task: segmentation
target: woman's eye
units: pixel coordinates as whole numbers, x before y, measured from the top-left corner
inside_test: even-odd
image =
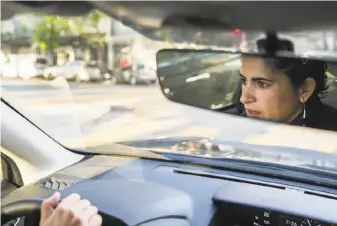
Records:
[[[269,86],[270,85],[266,83],[261,81],[258,81],[257,83],[260,88],[265,88]]]
[[[246,79],[242,78],[241,77],[241,81],[244,86],[246,83]]]

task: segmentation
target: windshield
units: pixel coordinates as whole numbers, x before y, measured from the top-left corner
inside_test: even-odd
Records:
[[[100,152],[108,145],[118,143],[157,151],[218,158],[218,157],[241,158],[305,167],[318,166],[317,160],[323,160],[324,170],[332,171],[337,169],[337,160],[334,160],[337,152],[337,133],[245,119],[170,102],[163,94],[158,83],[156,69],[156,53],[163,48],[182,48],[187,47],[206,48],[219,47],[220,40],[224,40],[221,47],[230,50],[237,48],[251,48],[252,42],[261,36],[257,34],[231,34],[216,33],[212,36],[204,35],[205,44],[193,35],[185,35],[185,41],[175,42],[174,36],[180,33],[158,31],[157,37],[163,41],[155,41],[147,38],[98,11],[94,11],[87,15],[80,17],[59,17],[50,15],[22,14],[2,23],[2,27],[7,25],[14,26],[12,39],[3,39],[1,49],[2,97],[47,134],[69,149]],[[312,55],[329,52],[336,53],[336,40],[332,34],[321,32],[314,35],[307,33],[287,35],[293,40],[298,51]],[[192,55],[186,58],[167,56],[167,60],[157,66],[170,70],[170,65],[181,62],[178,70],[185,71],[187,66],[183,62],[196,56]],[[337,82],[335,75],[330,75],[332,83],[331,89],[336,90]],[[240,63],[237,56],[232,59],[231,67],[236,68]],[[226,95],[226,104],[232,104],[233,91]],[[207,77],[207,73],[187,81],[190,82]],[[45,67],[35,67],[35,63],[50,63]],[[85,67],[91,62],[96,62],[97,67]],[[28,27],[24,26],[28,20],[33,24]],[[201,65],[194,64],[194,71]],[[262,145],[264,149],[252,145]],[[51,37],[50,29],[54,29]]]

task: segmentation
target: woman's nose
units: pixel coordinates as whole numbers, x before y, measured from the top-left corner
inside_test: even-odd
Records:
[[[254,102],[254,96],[252,91],[251,88],[246,85],[244,86],[242,86],[242,91],[240,99],[240,101],[242,104],[246,104]]]

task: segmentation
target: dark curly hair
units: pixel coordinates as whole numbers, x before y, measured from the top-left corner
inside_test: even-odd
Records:
[[[272,71],[282,73],[289,77],[293,86],[297,88],[302,85],[307,78],[313,78],[316,83],[316,87],[314,91],[313,96],[324,97],[327,93],[329,87],[328,80],[326,73],[328,71],[326,62],[318,60],[301,59],[281,58],[263,58],[265,63]]]

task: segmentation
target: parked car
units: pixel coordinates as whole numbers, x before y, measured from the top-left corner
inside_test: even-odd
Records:
[[[118,83],[134,85],[139,84],[155,84],[157,81],[157,72],[156,68],[145,64],[137,64],[125,69],[121,69],[116,71],[117,83]]]
[[[99,70],[101,78],[101,81],[114,80],[113,73],[112,75],[112,70],[105,64],[98,65],[94,60],[91,64],[91,67],[96,67],[96,65]]]
[[[156,68],[152,66],[144,64],[138,64],[133,67],[133,68],[130,79],[130,84],[133,85],[140,83],[151,84],[155,84],[157,80]]]
[[[44,72],[44,78],[47,79],[53,79],[59,76],[66,78],[67,80],[81,82],[97,81],[101,81],[102,77],[99,69],[96,65],[88,64],[83,61],[72,61],[59,66],[54,66],[47,68]]]
[[[42,79],[44,72],[44,71],[48,66],[48,61],[46,57],[39,57],[41,56],[37,57],[34,63],[34,65],[36,72],[36,77],[41,77]]]

